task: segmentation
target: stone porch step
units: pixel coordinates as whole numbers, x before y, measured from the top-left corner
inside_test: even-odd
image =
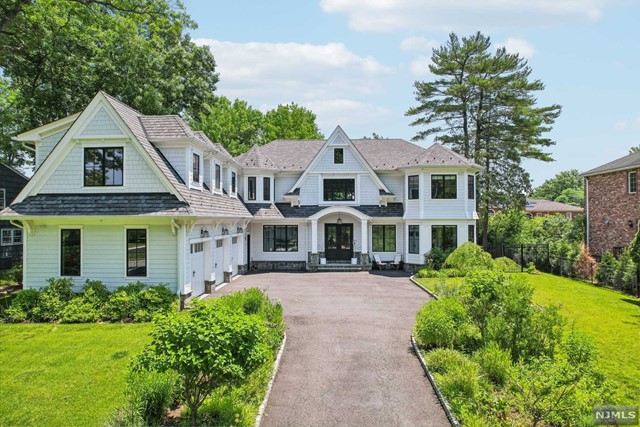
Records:
[[[352,271],[354,272],[366,270],[370,267],[368,265],[346,264],[330,263],[318,266],[318,272],[347,272]]]

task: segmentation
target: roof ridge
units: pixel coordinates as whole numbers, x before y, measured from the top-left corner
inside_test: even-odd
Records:
[[[122,106],[134,112],[139,116],[147,116],[130,106],[119,100],[113,96],[102,90],[100,90],[100,94],[101,93],[106,97],[111,100],[116,102]],[[85,109],[81,110],[84,111],[84,110]]]

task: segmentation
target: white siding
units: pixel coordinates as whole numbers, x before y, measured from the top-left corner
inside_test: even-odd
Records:
[[[379,190],[375,183],[369,174],[361,174],[359,177],[359,200],[361,205],[379,205],[380,195]]]
[[[203,172],[204,182],[210,190],[211,188],[212,190],[212,171],[211,166],[212,160],[208,158],[203,161],[204,163]]]
[[[252,222],[250,226],[251,228],[251,256],[253,261],[307,261],[307,255],[309,248],[310,237],[308,233],[311,229],[304,223],[287,221],[265,223],[259,222]],[[263,252],[263,225],[298,225],[298,252]]]
[[[81,133],[81,136],[112,135],[123,135],[122,131],[109,115],[104,108],[101,108],[87,125]]]
[[[297,181],[301,175],[289,176],[283,176],[279,175],[275,177],[275,193],[273,196],[276,203],[283,202],[282,196],[288,192],[293,186]]]
[[[394,174],[395,175],[383,174],[378,175],[381,180],[387,187],[396,197],[396,202],[402,202],[404,198],[404,175]]]
[[[473,208],[470,212],[465,208],[468,206],[466,191],[466,175],[461,172],[457,172],[453,170],[434,173],[425,174],[426,182],[425,188],[421,193],[425,196],[423,199],[424,208],[423,219],[472,219]],[[443,174],[449,175],[454,174],[457,176],[457,199],[431,199],[431,175],[441,175]]]
[[[319,176],[317,175],[307,175],[301,185],[300,190],[300,197],[299,195],[301,205],[318,205],[320,195],[319,192],[320,191]]]
[[[185,183],[188,183],[188,175],[187,171],[188,165],[186,164],[187,150],[189,149],[183,147],[177,148],[170,148],[160,147],[160,150],[162,153],[177,172]]]
[[[124,186],[88,187],[84,187],[84,147],[89,147],[89,145],[76,144],[41,189],[39,193],[75,193],[84,192],[88,193],[107,192],[112,193],[135,192],[164,192],[168,191],[137,150],[130,142],[124,142],[119,146],[124,146]]]
[[[366,168],[355,155],[350,146],[345,146],[337,147],[329,146],[327,150],[322,155],[314,167],[310,172],[317,172],[321,173],[325,172],[342,173],[364,172]],[[343,164],[334,164],[334,148],[343,148],[344,160]]]
[[[161,283],[168,284],[174,292],[177,288],[177,237],[172,234],[171,227],[169,223],[165,225],[150,225],[148,235],[148,278],[126,277],[125,266],[126,258],[125,225],[84,225],[82,233],[82,276],[73,278],[76,290],[80,289],[87,279],[101,279],[111,290],[131,282],[140,281],[155,285]],[[60,276],[60,228],[66,227],[50,223],[35,226],[33,235],[24,235],[27,242],[25,255],[26,265],[25,270],[27,281],[25,288],[39,288],[47,285],[46,279]]]
[[[37,170],[51,152],[57,143],[59,142],[66,132],[65,130],[59,132],[42,139],[36,146],[35,163],[35,167]]]

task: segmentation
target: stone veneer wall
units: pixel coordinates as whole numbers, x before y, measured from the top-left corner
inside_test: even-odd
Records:
[[[405,263],[404,266],[404,270],[408,272],[415,273],[419,270],[419,269],[424,267],[424,265],[418,264],[411,264]]]
[[[592,254],[600,256],[608,250],[612,251],[614,247],[622,247],[628,245],[633,238],[638,229],[638,221],[640,217],[640,191],[630,195],[627,186],[627,171],[623,171],[593,176],[588,178],[589,249]],[[627,224],[632,221],[632,228]],[[608,224],[604,223],[608,220]]]
[[[251,269],[254,271],[305,271],[307,264],[305,261],[251,261]]]

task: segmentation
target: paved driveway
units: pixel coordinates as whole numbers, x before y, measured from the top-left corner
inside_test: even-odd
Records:
[[[407,277],[388,277],[364,272],[354,273],[270,273],[249,275],[239,278],[215,294],[223,294],[250,287],[257,287],[267,290],[269,295],[282,300],[287,328],[287,342],[283,357],[262,422],[264,426],[448,426],[447,419],[417,359],[410,351],[410,335],[417,310],[428,299],[428,295],[410,283]]]

